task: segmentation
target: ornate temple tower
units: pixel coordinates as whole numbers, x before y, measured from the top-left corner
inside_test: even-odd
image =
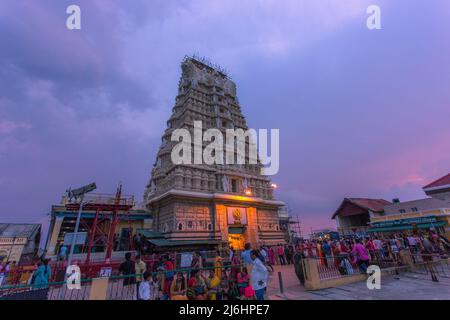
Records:
[[[277,244],[285,241],[279,226],[278,210],[284,203],[273,199],[273,189],[267,176],[261,175],[261,164],[221,164],[173,164],[171,157],[172,148],[179,142],[171,140],[172,131],[180,127],[189,130],[193,137],[194,121],[202,121],[202,129],[216,128],[222,131],[225,136],[225,129],[248,129],[236,95],[236,85],[222,70],[201,59],[186,57],[181,64],[182,72],[175,104],[170,117],[151,173],[151,177],[144,194],[145,204],[153,214],[154,229],[172,240],[194,240],[198,243],[202,241],[210,243],[229,243],[238,250],[247,242],[257,245],[264,244]]]

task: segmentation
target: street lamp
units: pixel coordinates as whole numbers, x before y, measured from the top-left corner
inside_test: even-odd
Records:
[[[275,183],[271,183],[271,187],[274,189],[277,189],[278,187],[279,186]]]
[[[84,203],[83,202],[85,194],[86,194],[96,189],[96,183],[92,183],[77,189],[71,190],[70,187],[67,191],[67,195],[70,201],[74,200],[79,201],[80,207],[77,216],[74,232],[72,238],[70,250],[68,260],[68,266],[72,265],[71,264],[73,254],[76,241],[76,238],[78,234],[80,221],[81,219],[81,215]]]

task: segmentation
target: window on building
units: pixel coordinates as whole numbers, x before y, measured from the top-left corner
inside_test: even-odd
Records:
[[[207,230],[212,230],[212,225],[213,224],[209,223],[207,228],[209,229]]]
[[[231,186],[232,192],[237,193],[238,191],[238,183],[236,179],[231,179]]]
[[[192,229],[193,227],[193,221],[188,221],[188,223],[187,224],[189,229]]]
[[[416,207],[414,207],[410,209],[414,212],[418,212],[418,208]]]
[[[406,213],[406,210],[404,209],[399,209],[399,212],[402,213]]]
[[[182,223],[179,223],[178,225],[178,229],[179,231],[183,230],[183,226]]]

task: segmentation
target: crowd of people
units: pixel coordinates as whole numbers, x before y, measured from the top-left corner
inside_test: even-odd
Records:
[[[366,272],[367,268],[370,264],[378,264],[382,262],[390,261],[394,264],[401,264],[402,260],[400,254],[400,250],[408,250],[413,261],[431,261],[435,255],[446,255],[450,248],[448,240],[444,237],[433,232],[428,233],[412,234],[395,234],[383,237],[372,236],[339,240],[320,240],[306,241],[302,242],[296,246],[296,251],[301,253],[303,257],[313,257],[319,259],[319,265],[328,268],[337,268],[341,274],[353,274],[355,267],[360,269],[361,272]]]
[[[50,259],[41,258],[35,262],[35,269],[32,274],[29,278],[27,282],[32,288],[38,289],[47,287],[52,275],[52,271],[49,265]],[[18,266],[14,260],[13,262],[5,262],[7,263],[0,262],[0,285],[3,286],[8,285],[12,285],[16,282]]]
[[[321,239],[299,241],[295,244],[263,245],[253,249],[248,243],[243,250],[236,250],[231,247],[223,248],[214,252],[201,251],[192,253],[189,266],[180,267],[179,253],[171,252],[141,256],[146,250],[140,245],[143,238],[135,237],[136,253],[128,252],[117,271],[122,277],[123,288],[133,292],[133,297],[142,300],[262,300],[266,298],[268,284],[275,265],[299,264],[299,259],[308,258],[316,258],[322,270],[336,269],[343,275],[350,275],[359,270],[364,273],[370,264],[378,264],[382,261],[390,261],[394,264],[402,264],[401,251],[408,250],[413,260],[430,261],[433,257],[446,255],[450,251],[449,240],[433,231],[419,234],[395,234],[383,237],[375,236],[335,240]],[[53,272],[48,259],[43,258],[36,262],[36,268],[28,282],[33,289],[47,288]],[[7,284],[16,267],[15,262],[0,263],[0,275],[3,280],[3,285]]]
[[[239,253],[231,247],[220,251],[216,251],[213,262],[209,262],[204,252],[193,252],[190,265],[186,268],[176,270],[176,253],[168,253],[160,255],[156,263],[147,266],[138,253],[133,262],[131,253],[127,253],[124,261],[119,268],[119,272],[123,277],[123,287],[133,291],[136,286],[136,298],[142,300],[264,300],[266,293],[269,276],[270,262],[264,257],[268,257],[268,253],[264,247],[254,251],[248,243],[244,250]]]

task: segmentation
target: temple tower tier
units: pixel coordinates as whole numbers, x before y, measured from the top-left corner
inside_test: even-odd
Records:
[[[250,243],[254,246],[284,243],[284,235],[279,226],[278,209],[285,204],[273,198],[273,189],[269,178],[261,174],[261,166],[259,162],[253,164],[246,158],[245,164],[174,164],[171,157],[172,149],[179,142],[170,140],[174,129],[186,129],[194,136],[194,121],[201,121],[203,131],[213,128],[221,131],[226,137],[226,129],[238,129],[247,130],[248,128],[236,95],[236,84],[220,69],[196,57],[186,57],[181,64],[182,73],[178,88],[178,94],[158,151],[149,182],[144,193],[144,201],[148,209],[152,211],[154,219],[153,225],[155,230],[162,233],[169,239],[178,240],[201,241],[222,244],[229,243],[234,249],[242,249],[245,243]],[[247,150],[250,141],[245,140]],[[191,150],[195,149],[193,140]],[[208,143],[203,142],[203,148]]]

